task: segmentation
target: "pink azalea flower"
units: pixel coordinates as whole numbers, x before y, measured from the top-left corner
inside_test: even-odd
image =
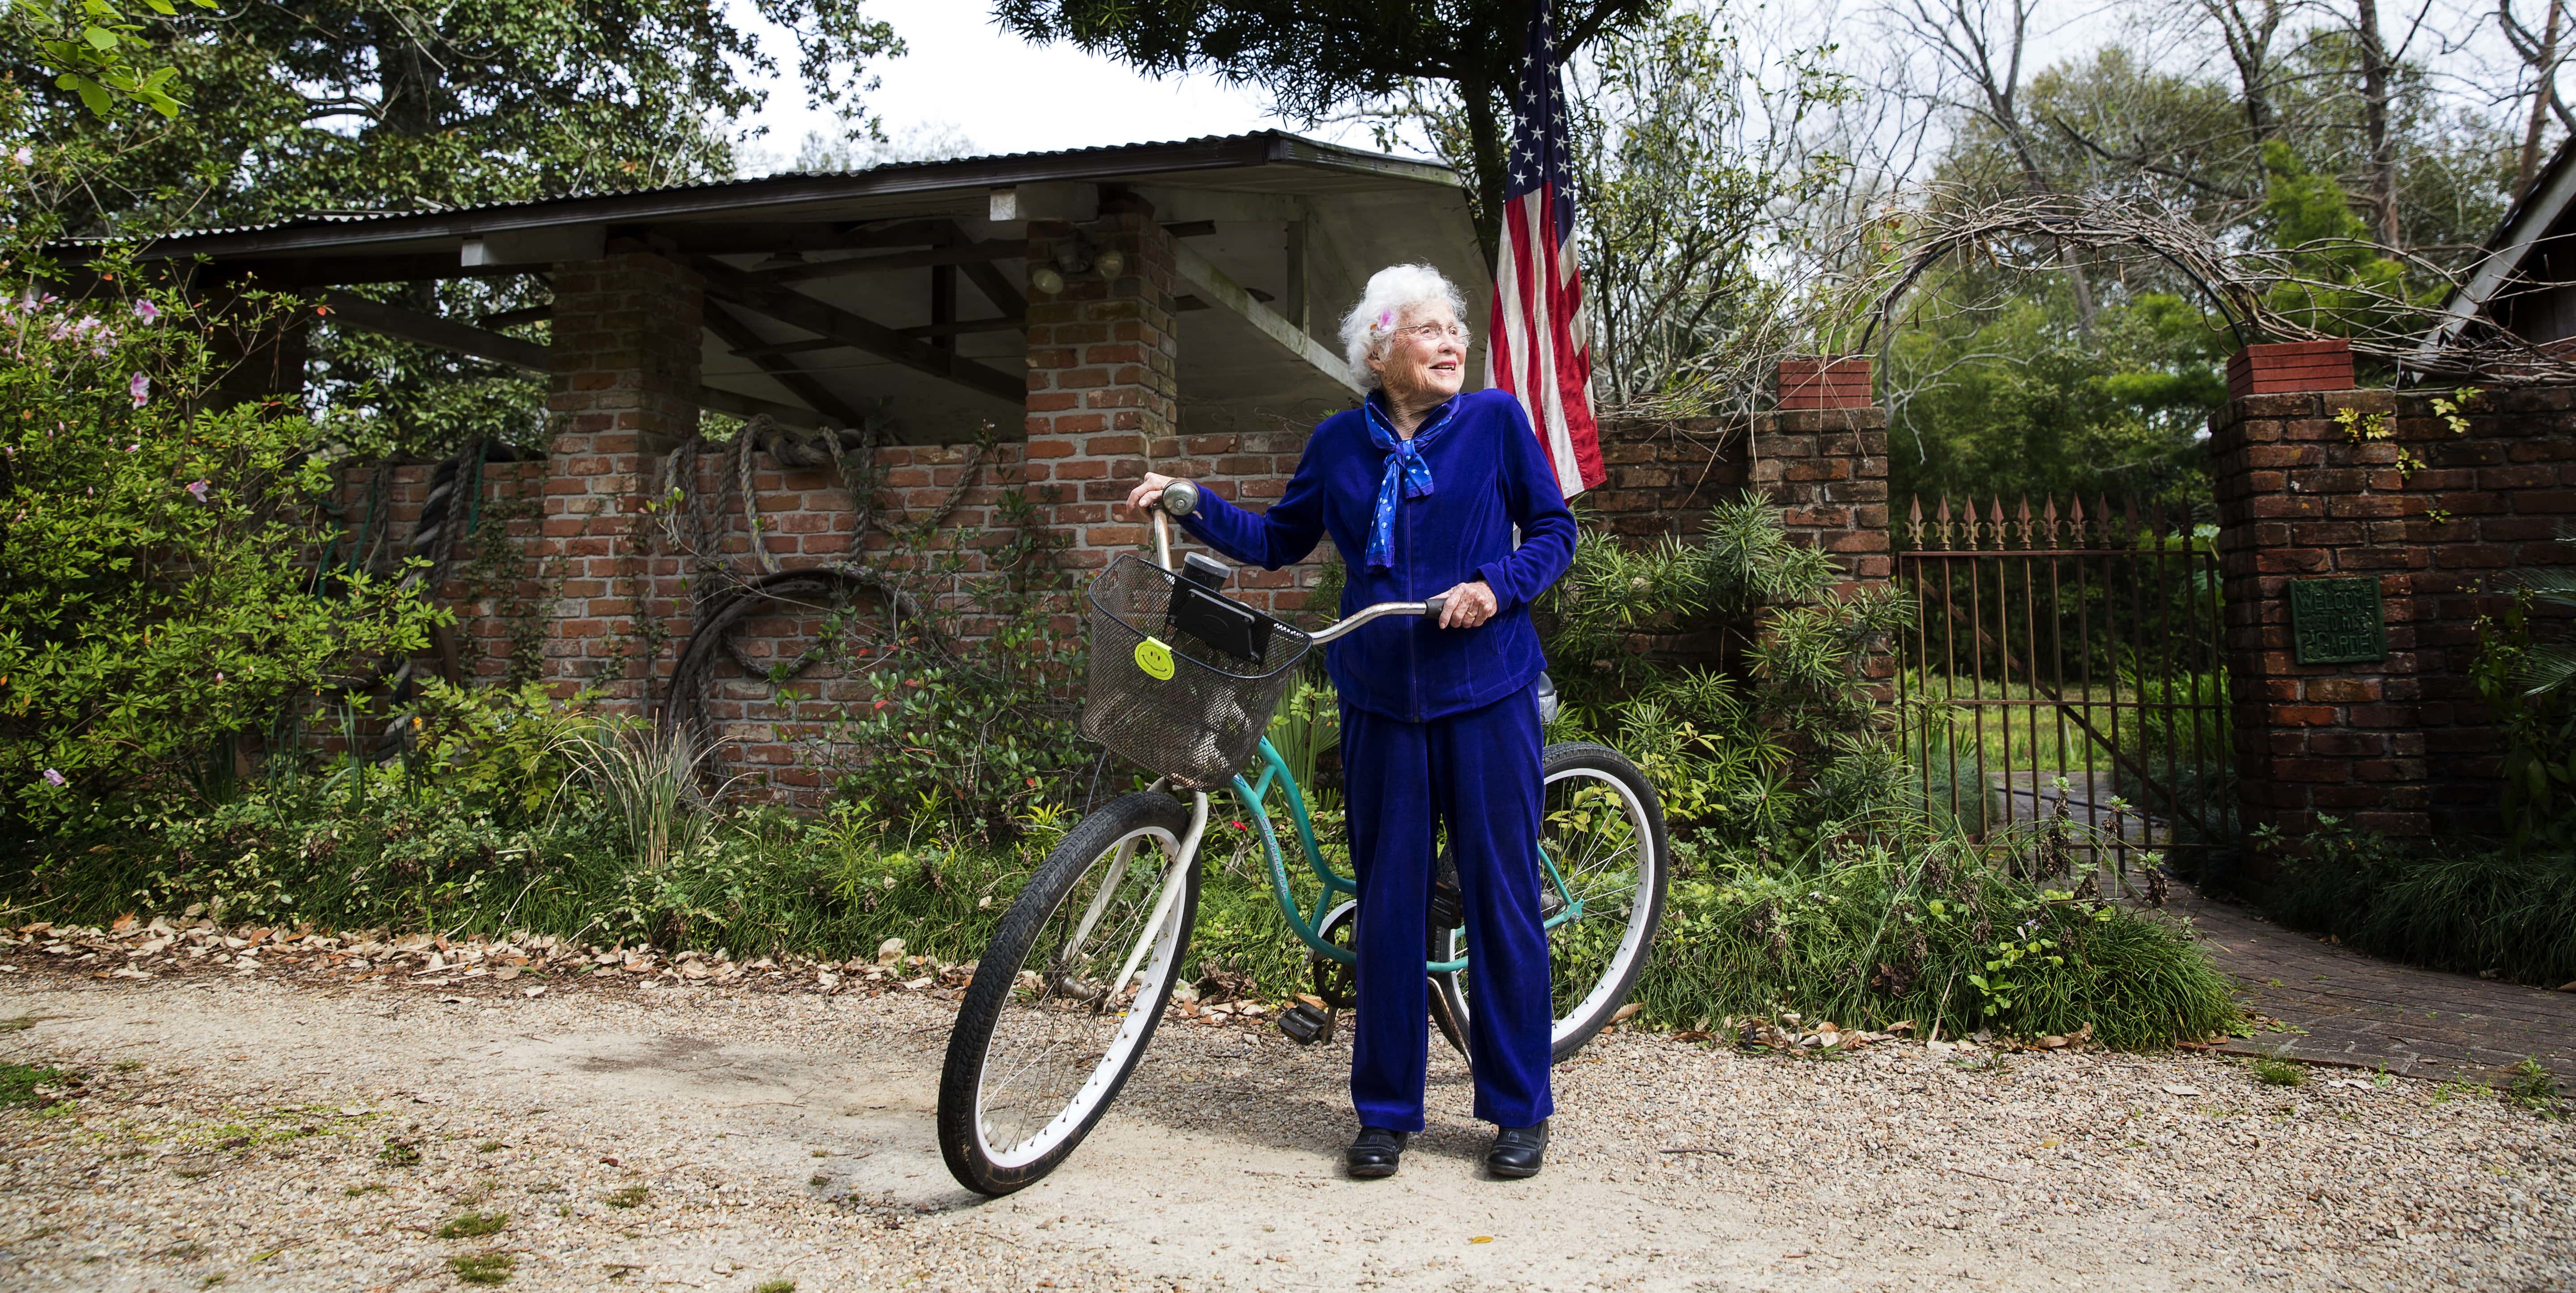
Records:
[[[210,485],[210,481],[202,479],[186,486],[186,490],[193,496],[198,503],[205,504],[209,502],[208,492]]]
[[[148,375],[137,371],[130,377],[129,390],[134,408],[141,408],[149,401],[151,384]]]
[[[12,156],[16,164],[23,166],[31,164],[33,159],[32,148],[21,146],[15,150]]]
[[[67,779],[59,770],[48,768],[43,771],[43,778],[50,784],[57,787],[67,786]]]
[[[147,299],[140,299],[135,302],[133,312],[136,317],[147,323],[155,321],[160,312],[155,304]]]

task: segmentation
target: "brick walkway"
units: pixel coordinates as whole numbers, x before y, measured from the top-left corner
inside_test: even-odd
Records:
[[[2190,917],[2220,967],[2242,983],[2247,1006],[2287,1027],[2282,1031],[2262,1031],[2221,1048],[2233,1053],[2276,1056],[2437,1079],[2471,1078],[2492,1081],[2527,1057],[2535,1057],[2570,1087],[2576,1087],[2576,993],[2555,992],[2381,961],[2279,926],[2238,907],[2207,901],[2177,884],[2172,909]]]

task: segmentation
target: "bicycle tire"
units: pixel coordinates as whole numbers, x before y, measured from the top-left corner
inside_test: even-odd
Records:
[[[981,958],[960,1007],[942,1070],[936,1125],[946,1166],[962,1186],[989,1197],[1009,1194],[1046,1177],[1078,1147],[1114,1102],[1151,1042],[1186,954],[1200,889],[1196,850],[1179,858],[1192,810],[1161,793],[1124,795],[1083,818],[1049,855],[1005,916]],[[1078,977],[1073,968],[1099,966],[1138,953],[1134,999],[1112,1014],[1127,985]],[[1182,867],[1181,892],[1163,922],[1150,915],[1173,866]],[[1013,1117],[997,1119],[996,1108],[1008,1085],[1027,1079],[1026,1104],[1006,1104]],[[1148,841],[1165,857],[1150,882],[1139,884],[1138,862]],[[1064,1062],[1041,1070],[1039,1065],[1067,1039],[1080,1042]],[[1044,1116],[1024,1139],[996,1146],[995,1131],[1008,1135]],[[1087,1069],[1081,1056],[1092,1034],[1106,1034]],[[1053,946],[1046,974],[1030,967],[1031,957]],[[1068,931],[1063,920],[1077,894],[1085,896]],[[1023,1042],[1038,1055],[1021,1062]],[[1103,871],[1102,862],[1122,858],[1125,862]]]
[[[1603,1029],[1631,994],[1651,952],[1669,888],[1670,848],[1658,796],[1641,771],[1615,749],[1592,742],[1563,742],[1545,747],[1541,770],[1551,814],[1563,815],[1561,788],[1582,780],[1591,788],[1615,791],[1627,831],[1640,845],[1635,882],[1615,892],[1596,895],[1622,904],[1621,937],[1598,975],[1578,970],[1586,982],[1568,984],[1563,949],[1591,932],[1582,921],[1569,921],[1550,932],[1551,976],[1556,982],[1558,1014],[1551,1031],[1551,1063],[1563,1063]],[[1441,1019],[1444,1033],[1465,1033],[1471,1006],[1464,972],[1434,975],[1434,1016]],[[1435,937],[1434,956],[1454,960],[1466,943],[1457,930]],[[1581,873],[1568,877],[1569,885],[1580,889]],[[1543,821],[1543,835],[1557,829]],[[1595,865],[1616,860],[1593,858]]]

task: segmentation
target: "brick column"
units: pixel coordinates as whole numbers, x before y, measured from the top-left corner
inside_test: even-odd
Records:
[[[1033,221],[1028,234],[1031,267],[1073,264],[1059,292],[1029,292],[1025,453],[1019,479],[1069,543],[1063,562],[1080,579],[1150,537],[1145,526],[1116,517],[1111,508],[1145,470],[1148,454],[1177,456],[1177,343],[1173,314],[1175,274],[1172,237],[1153,220],[1152,208],[1138,198],[1104,195],[1098,220],[1081,226]],[[1124,261],[1116,275],[1103,277],[1096,263],[1113,249]],[[1181,471],[1180,467],[1156,462],[1158,470]]]
[[[2502,740],[2472,681],[2481,619],[2509,606],[2513,569],[2568,561],[2554,537],[2576,504],[2576,391],[2557,390],[2420,393],[2353,390],[2349,351],[2331,342],[2249,347],[2230,368],[2232,402],[2212,416],[2209,452],[2219,511],[2233,727],[2244,826],[2274,825],[2295,840],[2323,813],[2394,836],[2495,830]],[[2385,649],[2339,650],[2309,623],[2310,657],[2377,654],[2377,658],[2303,663],[2292,608],[2296,585],[2332,579],[2371,581],[2379,597]]]
[[[1754,460],[1752,481],[1784,509],[1785,530],[1836,555],[1852,583],[1883,582],[1894,575],[1888,507],[1887,413],[1872,402],[1869,359],[1854,357],[1782,360],[1779,411],[1757,417],[1752,429]]]
[[[2230,672],[2231,726],[2240,781],[2240,820],[2247,830],[2267,823],[2295,833],[2309,830],[2318,811],[2358,819],[2367,827],[2413,837],[2430,833],[2421,738],[2388,703],[2415,700],[2412,624],[2390,624],[2386,659],[2358,664],[2300,665],[2292,637],[2289,586],[2293,579],[2361,575],[2377,578],[2379,596],[2405,592],[2408,558],[2395,497],[2373,495],[2371,469],[2386,467],[2380,446],[2351,446],[2330,416],[2337,410],[2394,402],[2387,394],[2265,393],[2235,400],[2213,416],[2209,449],[2220,525],[2218,540],[2225,601],[2223,635]]]
[[[556,266],[548,409],[553,425],[539,542],[534,547],[539,579],[552,582],[545,675],[563,693],[584,685],[601,688],[614,701],[639,704],[649,698],[651,677],[681,608],[658,588],[649,553],[650,516],[662,454],[697,431],[703,297],[696,274],[650,251],[620,250],[601,260]]]

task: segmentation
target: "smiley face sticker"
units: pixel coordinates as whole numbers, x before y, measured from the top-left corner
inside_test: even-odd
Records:
[[[1156,638],[1148,637],[1135,647],[1133,657],[1138,668],[1149,676],[1159,681],[1169,681],[1175,674],[1175,663],[1169,647]]]

